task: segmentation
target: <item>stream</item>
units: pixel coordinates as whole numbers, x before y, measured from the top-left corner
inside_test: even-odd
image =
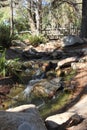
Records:
[[[51,65],[51,68],[45,71],[45,70],[42,69],[47,65],[49,66],[49,63],[52,62],[54,66],[54,64],[57,62],[53,61],[44,61],[44,63],[33,61],[25,62],[24,65],[26,66],[25,69],[26,70],[23,70],[21,75],[25,75],[23,74],[30,76],[29,81],[28,80],[27,84],[19,84],[13,85],[15,86],[11,88],[10,92],[7,96],[7,100],[5,100],[3,104],[4,104],[4,109],[9,109],[13,107],[15,107],[19,105],[26,104],[35,104],[40,111],[41,111],[45,110],[46,112],[49,108],[49,104],[51,104],[54,108],[54,106],[58,105],[59,100],[60,100],[60,102],[63,100],[63,104],[65,104],[66,103],[68,98],[69,98],[69,94],[65,93],[64,88],[65,90],[64,77],[58,76],[54,68]],[[60,104],[59,102],[60,107],[61,106]],[[55,110],[53,107],[54,110],[55,112]],[[45,109],[46,106],[46,110]]]

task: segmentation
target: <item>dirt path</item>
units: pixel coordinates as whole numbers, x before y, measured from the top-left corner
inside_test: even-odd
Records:
[[[82,69],[78,70],[78,73],[74,78],[76,84],[75,88],[76,87],[75,93],[73,95],[73,104],[71,108],[70,107],[69,111],[74,111],[79,113],[80,114],[85,116],[85,112],[87,115],[87,68]]]

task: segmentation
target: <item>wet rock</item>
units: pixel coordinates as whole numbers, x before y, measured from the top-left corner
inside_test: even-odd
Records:
[[[0,129],[3,130],[13,130],[11,129],[16,130],[24,130],[24,126],[25,128],[25,130],[46,130],[45,124],[44,123],[40,117],[39,113],[35,106],[36,105],[23,105],[12,109],[10,109],[6,111],[0,111]]]
[[[40,69],[35,70],[35,73],[32,77],[32,79],[41,79],[45,77],[45,73],[39,68]]]
[[[55,70],[56,66],[57,68],[57,63],[54,63],[50,61],[47,65],[47,63],[44,64],[44,71],[47,72],[51,70]]]
[[[24,101],[28,100],[28,102],[33,103],[38,106],[39,105],[41,104],[38,104],[38,102],[41,102],[42,105],[42,103],[44,100],[44,98],[48,98],[48,99],[50,98],[51,99],[55,96],[56,92],[57,94],[59,90],[63,90],[64,89],[64,85],[62,79],[60,78],[54,78],[52,79],[48,79],[50,80],[45,79],[41,79],[31,80],[33,82],[29,82],[29,83],[25,89],[21,94],[22,95],[22,99],[26,100]],[[18,100],[20,100],[20,96],[21,97],[19,94]],[[40,100],[42,99],[43,101]]]
[[[56,69],[56,76],[59,77],[64,77],[66,72],[65,72],[61,69]]]
[[[45,76],[47,79],[51,79],[56,77],[56,75],[55,71],[51,70],[51,71],[46,72]]]
[[[34,85],[34,89],[33,89],[32,93],[36,93],[36,95],[44,97],[44,96],[52,98],[59,89],[62,88],[62,90],[64,86],[63,85],[63,80],[62,82],[61,78],[52,78],[54,79],[47,80],[43,79],[45,80],[42,80],[38,83]]]
[[[69,36],[64,37],[63,42],[61,46],[64,47],[74,45],[78,43],[82,44],[83,42],[84,44],[84,40],[83,40],[78,36],[73,35],[69,35]]]

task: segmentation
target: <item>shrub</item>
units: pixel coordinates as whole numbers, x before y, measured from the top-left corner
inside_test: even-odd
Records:
[[[9,47],[11,43],[10,30],[10,26],[8,25],[6,25],[2,23],[0,25],[0,45],[4,47]]]
[[[26,39],[29,39],[30,34],[18,34],[18,38],[22,41],[26,41]]]
[[[11,76],[15,76],[19,79],[21,80],[19,73],[21,70],[21,65],[18,60],[20,59],[8,60],[7,61],[5,57],[6,53],[6,50],[1,50],[0,48],[0,77]]]
[[[2,50],[0,50],[0,76],[6,77],[5,76],[6,72],[5,67],[5,61],[6,63],[5,55],[5,51],[2,52]]]
[[[15,28],[17,32],[25,31],[26,30],[30,28],[29,24],[28,26],[28,21],[24,18],[23,17],[21,18],[22,17],[18,18],[15,20]]]
[[[45,43],[46,39],[41,35],[37,36],[37,35],[32,36],[34,35],[30,35],[29,38],[30,45],[31,43],[33,46],[37,46],[42,43]]]
[[[36,47],[37,46],[42,43],[46,43],[47,42],[47,38],[46,38],[42,35],[36,36],[38,35],[32,35],[28,33],[24,34],[19,34],[18,37],[20,40],[26,42],[27,39],[29,41],[29,45],[30,44]]]
[[[17,74],[20,70],[21,69],[21,65],[18,60],[20,59],[15,59],[13,60],[7,60],[5,65],[6,67],[6,69],[7,75],[11,75],[9,76],[16,75],[17,76],[19,74]]]

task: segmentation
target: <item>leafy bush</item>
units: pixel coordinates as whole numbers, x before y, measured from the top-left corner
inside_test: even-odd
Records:
[[[28,40],[31,45],[36,46],[37,46],[42,43],[46,43],[47,39],[42,35],[36,36],[38,35],[31,35],[29,33],[25,34],[19,35],[19,39],[23,41],[24,41]]]
[[[41,35],[37,36],[37,35],[32,36],[34,35],[30,35],[29,38],[30,45],[31,43],[33,46],[37,46],[42,43],[45,43],[46,41],[45,37],[44,37]]]
[[[19,74],[17,73],[19,73],[21,69],[21,65],[18,60],[20,59],[15,59],[13,60],[7,60],[5,64],[6,68],[6,74],[11,76],[16,75],[19,79]]]
[[[0,76],[6,77],[5,76],[6,72],[5,67],[5,61],[6,63],[5,55],[5,51],[2,52],[2,50],[0,50],[1,54],[0,52]]]
[[[7,60],[5,65],[6,67],[6,75],[9,76],[14,76],[12,77],[17,78],[17,80],[21,81],[23,83],[22,77],[21,76],[21,72],[20,74],[21,70],[21,63],[20,63],[18,58],[17,58],[13,60]]]
[[[9,47],[11,43],[10,30],[10,29],[9,25],[6,25],[2,23],[0,25],[0,45],[2,45],[4,47]]]
[[[18,34],[18,38],[23,41],[26,41],[26,39],[29,39],[30,35],[31,34],[26,33],[28,34]]]
[[[28,21],[22,17],[21,19],[21,17],[15,20],[15,30],[18,32],[24,31],[29,29],[31,27],[28,25]]]
[[[2,51],[4,50],[0,50],[0,75],[1,77],[10,76],[15,76],[19,79],[21,80],[19,73],[21,69],[21,65],[18,60],[20,59],[9,60],[6,60],[5,56],[6,52],[5,54],[6,50]]]

